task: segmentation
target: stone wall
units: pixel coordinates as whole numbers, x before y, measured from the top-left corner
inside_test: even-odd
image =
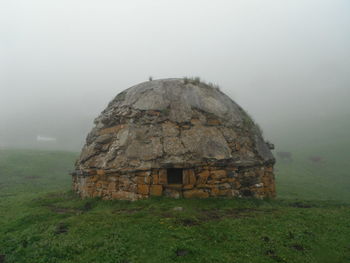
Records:
[[[202,166],[183,170],[182,184],[168,184],[167,179],[167,169],[154,169],[143,171],[138,171],[125,173],[115,172],[108,170],[91,170],[84,172],[80,172],[73,174],[73,188],[82,198],[91,197],[100,197],[107,200],[111,199],[130,200],[134,200],[146,198],[150,196],[167,196],[175,198],[195,198],[220,197],[242,197],[271,198],[275,197],[275,182],[272,166],[260,167],[239,168],[235,167],[214,167]]]

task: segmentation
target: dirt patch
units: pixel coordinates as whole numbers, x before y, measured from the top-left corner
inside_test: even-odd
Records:
[[[47,205],[46,207],[52,211],[53,212],[59,214],[73,214],[78,215],[83,213],[83,211],[81,209],[73,208],[60,207],[53,205]]]
[[[0,255],[0,263],[5,263],[5,255],[1,254]]]
[[[267,243],[270,242],[270,238],[268,236],[264,236],[263,235],[262,240]]]
[[[301,208],[310,208],[315,207],[309,204],[307,204],[300,202],[296,202],[291,204],[292,207]]]
[[[175,217],[173,213],[169,212],[163,212],[165,213],[161,213],[160,216],[164,218],[174,218]]]
[[[53,208],[52,211],[58,214],[82,214],[82,211],[77,209],[68,208],[56,207],[58,208]]]
[[[68,207],[64,207],[58,206],[54,204],[50,204],[44,205],[43,206],[47,208],[53,212],[59,214],[64,214],[79,215],[86,212],[91,211],[89,210],[93,209],[93,203],[88,201],[84,203],[85,204],[81,207],[75,208]]]
[[[253,217],[257,215],[267,213],[271,213],[275,210],[265,210],[249,208],[240,208],[238,209],[231,209],[223,210],[217,209],[203,210],[199,210],[198,213],[191,218],[178,218],[175,220],[175,224],[186,226],[190,226],[188,227],[199,225],[206,222],[225,219],[230,218],[234,219],[241,218]],[[160,215],[165,218],[177,218],[174,214],[169,212],[165,212]]]
[[[265,250],[265,255],[271,258],[272,259],[276,262],[286,262],[283,258],[279,257],[276,253],[275,250],[271,249],[270,249],[266,251]]]
[[[266,213],[266,211],[262,210],[260,210],[252,208],[241,208],[237,209],[232,209],[225,211],[227,217],[234,218],[241,218],[252,217],[256,215],[257,214]]]
[[[83,205],[82,209],[85,213],[86,212],[90,211],[93,207],[93,206],[92,202],[87,202]]]
[[[57,226],[55,231],[54,234],[57,235],[61,234],[69,232],[68,231],[68,225],[65,223],[59,223]]]
[[[185,219],[178,219],[176,220],[176,224],[178,224],[189,227],[196,226],[200,224],[200,221],[197,219],[187,218],[183,218]]]
[[[302,245],[298,244],[293,244],[291,247],[291,248],[296,250],[299,251],[304,251],[305,249]]]
[[[215,209],[216,210],[202,210],[200,213],[200,219],[203,221],[207,221],[218,220],[222,219],[225,215],[219,210]]]
[[[176,255],[176,256],[181,257],[181,256],[185,256],[189,254],[189,250],[183,249],[178,249],[175,251]]]
[[[130,209],[121,209],[115,210],[111,213],[116,214],[134,214],[143,210],[142,208],[134,208]]]

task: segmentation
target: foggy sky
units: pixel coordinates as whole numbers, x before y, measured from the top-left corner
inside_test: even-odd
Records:
[[[0,2],[0,146],[30,147],[35,144],[36,135],[57,137],[58,148],[73,150],[78,150],[93,124],[93,120],[116,94],[133,85],[147,80],[149,76],[156,78],[198,76],[207,81],[219,84],[222,90],[249,112],[265,131],[266,136],[274,138],[277,132],[284,134],[293,126],[324,123],[330,119],[350,120],[350,2],[346,0],[232,0],[228,1],[220,0],[130,0],[126,1],[90,0],[5,0]]]

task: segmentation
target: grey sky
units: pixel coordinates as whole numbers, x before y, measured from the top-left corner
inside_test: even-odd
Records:
[[[275,129],[282,131],[284,125],[325,119],[341,115],[349,118],[350,76],[350,2],[346,0],[237,0],[233,1],[157,0],[100,1],[78,0],[3,0],[0,4],[0,145],[24,145],[38,134],[58,137],[58,141],[74,142],[74,148],[79,145],[92,125],[92,121],[114,96],[125,88],[148,79],[149,74],[156,78],[198,76],[207,81],[218,83],[223,91],[250,112],[269,135]]]

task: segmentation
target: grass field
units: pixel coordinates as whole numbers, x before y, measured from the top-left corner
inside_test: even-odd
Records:
[[[348,173],[350,166],[346,158],[346,143],[325,153],[321,144],[304,150],[289,148],[293,154],[293,162],[279,160],[277,166],[277,184],[278,198],[274,200],[228,200],[222,199],[192,200],[157,198],[133,202],[119,201],[102,201],[97,199],[81,200],[70,191],[70,177],[67,172],[72,169],[77,153],[21,150],[0,150],[0,262],[22,263],[89,262],[93,263],[126,262],[262,262],[312,262],[337,263],[350,262],[350,180]],[[316,165],[308,161],[308,156],[321,152],[325,162]]]
[[[293,161],[288,161],[278,160],[276,167],[278,194],[279,198],[295,198],[313,200],[341,200],[350,202],[350,143],[346,141],[341,141],[336,147],[329,145],[316,145],[305,149],[302,147],[289,148],[293,155]],[[324,160],[319,163],[312,163],[309,159],[310,156],[321,156]]]

